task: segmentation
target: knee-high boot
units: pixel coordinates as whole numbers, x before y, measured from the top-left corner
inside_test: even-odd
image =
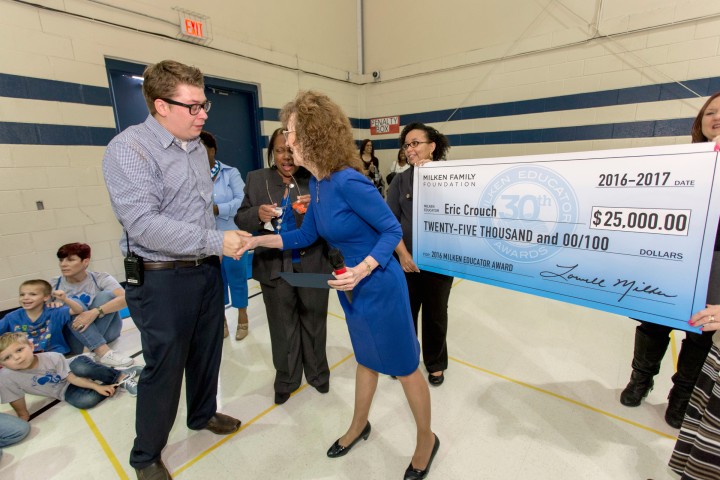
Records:
[[[654,384],[653,377],[659,372],[662,359],[663,358],[669,342],[669,336],[651,336],[644,332],[639,327],[636,329],[634,353],[632,364],[633,369],[630,380],[626,387],[621,394],[620,401],[623,405],[632,407],[639,406],[643,398],[645,398],[652,389]]]
[[[696,382],[709,351],[712,345],[712,341],[707,341],[703,338],[696,341],[687,338],[683,340],[678,359],[677,372],[672,376],[673,385],[668,397],[668,406],[665,415],[665,419],[668,424],[674,428],[680,428]]]

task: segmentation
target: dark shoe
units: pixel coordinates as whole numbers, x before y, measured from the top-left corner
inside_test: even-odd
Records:
[[[241,425],[241,421],[227,415],[217,412],[210,419],[204,429],[208,430],[218,435],[227,435],[238,431]]]
[[[436,386],[441,386],[444,381],[444,374],[442,371],[440,375],[438,375],[428,374],[428,380],[431,385]]]
[[[633,370],[630,381],[620,395],[620,403],[629,407],[634,407],[639,406],[643,398],[645,398],[653,388],[654,382],[652,376],[643,373],[636,370]]]
[[[330,384],[329,380],[324,383],[320,385],[314,386],[314,387],[319,393],[324,394],[329,392]]]
[[[366,440],[369,436],[371,430],[371,426],[369,420],[365,427],[359,436],[348,446],[344,447],[339,444],[339,439],[333,444],[327,452],[327,456],[331,458],[335,458],[340,457],[346,455],[355,444],[361,439]]]
[[[667,424],[676,429],[679,429],[682,425],[684,418],[691,396],[691,392],[685,391],[677,386],[673,386],[668,397],[669,402],[665,414],[665,420]]]
[[[157,460],[151,464],[146,467],[139,469],[137,468],[135,469],[138,480],[166,480],[172,478],[169,472],[161,460]]]
[[[426,467],[424,470],[415,469],[411,463],[405,472],[404,480],[420,480],[426,478],[430,469],[431,465],[438,450],[440,445],[440,441],[435,434],[435,442],[430,458]]]
[[[290,397],[291,393],[283,392],[275,392],[274,401],[275,404],[280,405],[285,403]]]

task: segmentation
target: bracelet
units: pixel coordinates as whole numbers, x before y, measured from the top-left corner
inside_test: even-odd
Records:
[[[368,260],[363,260],[362,263],[364,263],[367,267],[368,271],[368,275],[370,275],[372,273],[372,269],[370,265],[367,261]]]
[[[99,314],[98,317],[103,318],[105,314],[102,308],[102,306],[98,307],[95,308],[97,309]]]

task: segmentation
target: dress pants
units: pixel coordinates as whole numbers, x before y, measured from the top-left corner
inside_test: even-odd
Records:
[[[416,332],[418,328],[418,318],[420,309],[422,306],[422,335],[421,344],[424,364],[429,373],[447,370],[448,364],[448,356],[446,339],[448,326],[448,316],[447,312],[449,296],[453,281],[453,277],[422,270],[420,272],[406,273],[411,309]]]
[[[276,393],[291,393],[299,387],[302,380],[303,370],[309,385],[318,386],[329,381],[330,375],[326,352],[328,289],[304,288],[293,287],[280,278],[273,286],[261,284],[270,333],[273,362],[276,372],[274,387]],[[294,271],[301,272],[300,264],[293,264]]]
[[[127,286],[126,297],[132,318],[140,331],[143,355],[146,364],[139,382],[136,411],[136,436],[129,463],[135,468],[143,468],[160,459],[161,451],[165,446],[176,416],[184,373],[186,382],[187,426],[192,429],[202,429],[216,412],[217,407],[216,398],[223,339],[224,307],[219,259],[215,256],[198,266],[163,270],[146,270],[144,284],[140,286]]]

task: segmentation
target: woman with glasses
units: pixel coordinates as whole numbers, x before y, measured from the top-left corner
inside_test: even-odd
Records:
[[[440,386],[444,381],[444,372],[448,366],[447,338],[448,318],[448,303],[453,277],[418,269],[412,258],[413,182],[415,169],[428,162],[445,159],[446,154],[450,147],[446,137],[432,127],[419,123],[411,123],[404,128],[400,137],[401,146],[405,151],[410,168],[396,176],[388,192],[388,205],[402,226],[403,238],[396,248],[396,252],[407,281],[414,324],[417,332],[419,311],[422,306],[422,343],[423,361],[427,370],[429,383],[434,386]]]
[[[276,404],[284,404],[301,383],[303,371],[308,382],[321,393],[328,393],[330,374],[326,354],[326,339],[328,290],[322,289],[293,287],[279,276],[279,272],[296,272],[329,273],[331,269],[326,253],[327,247],[320,238],[308,246],[284,251],[259,247],[254,251],[252,274],[260,284],[269,324],[273,362],[276,372],[274,387]],[[269,168],[249,172],[243,201],[234,219],[238,227],[256,235],[275,236],[298,229],[303,224],[306,208],[310,198],[308,185],[310,174],[294,162],[292,153],[286,145],[281,129],[276,129],[270,138],[267,157]]]
[[[431,411],[429,389],[418,369],[419,347],[413,326],[404,274],[392,254],[402,235],[401,227],[375,187],[362,173],[362,165],[357,155],[349,121],[338,105],[324,95],[313,91],[302,92],[281,110],[281,120],[286,127],[287,143],[292,150],[295,163],[306,167],[312,174],[309,185],[311,200],[301,229],[276,236],[251,237],[246,239],[243,250],[259,246],[287,249],[300,248],[315,241],[321,237],[344,254],[345,273],[338,273],[327,284],[336,289],[343,309],[357,362],[354,413],[349,428],[326,452],[333,459],[347,454],[361,439],[366,440],[370,434],[369,412],[380,373],[398,376],[416,423],[416,445],[410,464],[405,472],[404,479],[420,479],[426,477],[440,443],[430,426]]]

